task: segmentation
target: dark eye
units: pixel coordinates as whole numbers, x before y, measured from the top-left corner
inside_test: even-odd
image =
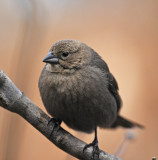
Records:
[[[67,52],[66,52],[62,53],[63,58],[64,57],[66,57],[70,54]]]

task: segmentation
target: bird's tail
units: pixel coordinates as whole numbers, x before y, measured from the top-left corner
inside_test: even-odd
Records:
[[[120,116],[118,116],[116,120],[112,125],[111,128],[116,128],[121,126],[122,127],[127,128],[131,128],[135,127],[144,128],[144,126],[139,124],[135,122],[130,121]]]

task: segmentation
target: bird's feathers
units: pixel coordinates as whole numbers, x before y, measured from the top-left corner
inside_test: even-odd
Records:
[[[105,61],[92,49],[85,44],[81,42],[73,40],[64,40],[57,42],[52,46],[50,50],[59,61],[59,64],[55,64],[51,63],[46,65],[41,74],[39,81],[39,88],[42,99],[45,106],[48,112],[54,117],[64,121],[67,125],[73,129],[89,133],[93,131],[97,126],[104,128],[115,128],[119,126],[125,127],[125,128],[137,126],[137,127],[141,127],[141,125],[129,121],[119,115],[119,111],[121,107],[121,99],[118,92],[118,86],[117,82],[114,77],[111,73]],[[66,52],[66,57],[61,56]]]
[[[118,116],[116,121],[112,124],[111,128],[115,128],[120,127],[129,128],[138,127],[143,129],[144,127],[144,126],[139,124],[135,122],[133,122],[121,116]]]

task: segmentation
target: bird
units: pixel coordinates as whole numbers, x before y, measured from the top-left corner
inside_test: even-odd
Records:
[[[60,40],[54,43],[51,47],[47,55],[42,61],[46,63],[41,73],[38,84],[41,97],[44,105],[48,113],[52,116],[55,123],[60,126],[61,122],[63,122],[68,126],[73,129],[81,132],[90,133],[95,132],[94,139],[92,143],[85,145],[84,150],[91,146],[93,147],[94,154],[99,154],[98,140],[97,133],[97,128],[106,128],[113,129],[119,127],[127,128],[131,128],[136,127],[143,128],[143,126],[135,122],[129,120],[120,115],[120,110],[122,106],[122,102],[121,98],[119,94],[119,90],[117,82],[115,78],[112,73],[111,73],[107,64],[96,51],[84,43],[76,40],[68,39]]]

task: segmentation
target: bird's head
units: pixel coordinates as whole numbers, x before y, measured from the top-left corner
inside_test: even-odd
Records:
[[[45,62],[50,64],[53,66],[57,65],[62,67],[64,69],[77,69],[89,64],[91,57],[91,51],[92,49],[90,48],[85,44],[81,42],[74,40],[62,40],[53,44],[49,51],[49,52],[45,58],[44,57],[43,62]]]

